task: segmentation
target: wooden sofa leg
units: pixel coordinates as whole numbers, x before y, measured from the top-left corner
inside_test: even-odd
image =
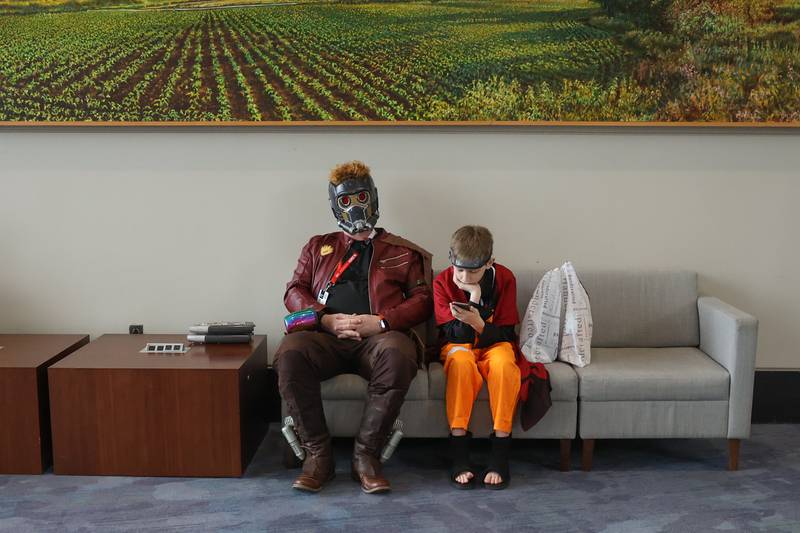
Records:
[[[585,473],[591,471],[592,467],[592,460],[594,447],[595,443],[595,439],[584,439],[582,449],[582,469]]]
[[[740,439],[728,439],[729,454],[728,471],[737,471],[739,464]]]
[[[572,439],[560,439],[560,471],[565,472],[570,471],[571,467],[571,447]]]

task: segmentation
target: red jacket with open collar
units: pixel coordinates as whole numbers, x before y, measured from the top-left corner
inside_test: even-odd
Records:
[[[429,318],[434,308],[431,287],[431,254],[413,243],[379,228],[372,241],[373,253],[369,268],[368,285],[369,301],[372,314],[382,315],[393,330],[407,330]],[[292,312],[311,307],[317,311],[325,307],[317,301],[317,296],[327,283],[333,271],[354,240],[342,231],[312,237],[303,248],[291,281],[287,285],[284,300],[287,309]]]

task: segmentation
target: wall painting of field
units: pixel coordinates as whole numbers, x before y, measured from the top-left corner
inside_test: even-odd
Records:
[[[639,123],[764,123],[800,126],[800,0],[462,0],[378,1],[162,0],[0,0],[0,122],[7,124],[66,122],[254,123],[465,122],[483,121]]]

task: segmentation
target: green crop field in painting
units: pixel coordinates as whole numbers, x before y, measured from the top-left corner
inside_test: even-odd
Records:
[[[484,1],[346,2],[258,2],[243,0],[0,0],[0,121],[429,121],[736,121],[800,122],[800,0],[610,0]]]

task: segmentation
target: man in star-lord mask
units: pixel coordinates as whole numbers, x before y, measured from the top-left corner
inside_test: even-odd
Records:
[[[293,277],[287,286],[283,301],[290,313],[304,314],[313,321],[294,333],[287,320],[288,333],[280,344],[275,357],[281,395],[293,420],[305,456],[302,472],[293,483],[295,489],[317,492],[334,476],[334,461],[320,394],[320,382],[344,373],[358,374],[368,381],[368,396],[355,441],[351,468],[352,476],[366,493],[387,492],[392,488],[382,473],[380,455],[420,362],[421,354],[409,331],[412,327],[427,320],[432,313],[431,254],[414,244],[375,226],[379,216],[377,191],[368,167],[358,160],[336,166],[331,172],[328,185],[330,204],[341,231],[312,237],[302,250]]]

